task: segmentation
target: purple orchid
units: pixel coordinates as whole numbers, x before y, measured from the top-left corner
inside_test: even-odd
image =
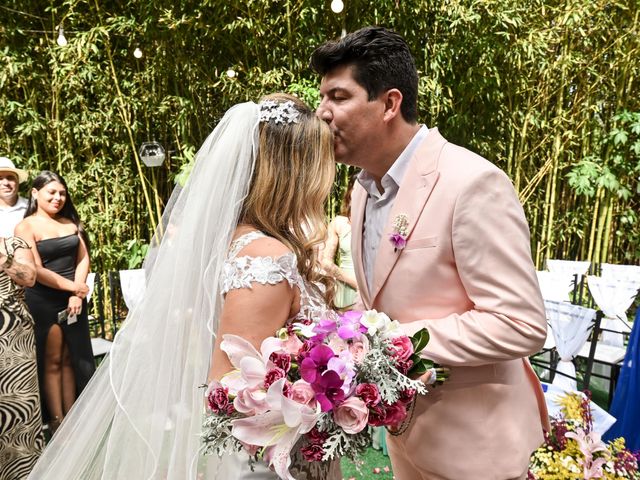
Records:
[[[362,316],[362,311],[349,311],[340,316],[340,326],[337,331],[338,334],[341,339],[346,340],[358,337],[367,331],[361,324],[360,320]]]
[[[355,371],[352,356],[348,349],[344,351],[340,352],[339,356],[330,359],[327,365],[327,371],[333,371],[338,374],[342,382],[341,388],[346,395],[351,391],[351,384],[355,376]]]
[[[335,404],[338,404],[343,401],[345,397],[344,391],[342,390],[343,382],[338,373],[332,370],[328,370],[317,377],[315,382],[311,384],[316,396],[316,398],[323,412],[331,411]]]
[[[334,358],[335,355],[332,349],[326,345],[320,344],[312,348],[302,362],[300,366],[300,374],[303,380],[311,384],[317,381],[318,377],[327,370],[327,365],[330,359]]]
[[[320,319],[315,325],[312,330],[315,335],[310,339],[317,343],[323,343],[327,336],[328,336],[335,332],[337,328],[337,324],[335,320],[331,319]]]
[[[400,249],[398,250],[404,249],[407,243],[407,241],[406,237],[401,234],[396,232],[397,233],[394,233],[390,234],[390,240],[393,245],[395,249]]]

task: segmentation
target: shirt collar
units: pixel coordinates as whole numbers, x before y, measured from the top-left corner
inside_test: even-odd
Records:
[[[22,209],[26,209],[28,205],[28,203],[26,199],[22,197],[18,197],[16,204],[10,207],[0,207],[3,211],[8,212],[10,212]]]
[[[359,182],[371,197],[378,200],[384,198],[398,190],[414,152],[418,146],[424,139],[428,133],[428,128],[423,124],[400,155],[395,161],[385,175],[382,177],[381,182],[385,192],[381,194],[378,189],[375,180],[371,174],[365,170],[361,171],[357,178]]]

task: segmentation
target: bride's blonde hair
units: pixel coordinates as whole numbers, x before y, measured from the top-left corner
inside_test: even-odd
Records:
[[[279,123],[272,121],[261,121],[257,157],[249,192],[244,202],[240,221],[251,225],[282,242],[296,254],[300,274],[310,282],[322,282],[327,288],[325,295],[328,302],[333,300],[333,282],[320,271],[316,246],[325,241],[327,232],[324,206],[334,181],[335,167],[332,135],[327,125],[304,103],[296,97],[282,93],[275,93],[261,99],[280,103],[292,101],[299,114],[297,123]]]

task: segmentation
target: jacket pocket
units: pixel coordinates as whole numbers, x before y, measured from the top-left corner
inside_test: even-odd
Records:
[[[425,248],[430,248],[438,246],[438,236],[433,236],[431,237],[427,237],[415,239],[410,239],[404,249],[405,250],[411,250]]]

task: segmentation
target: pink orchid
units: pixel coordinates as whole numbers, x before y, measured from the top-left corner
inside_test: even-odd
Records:
[[[310,431],[315,425],[320,415],[320,411],[286,397],[283,391],[285,379],[281,379],[270,385],[266,399],[269,408],[267,412],[254,416],[232,421],[232,435],[243,443],[264,447],[264,460],[273,467],[280,478],[290,480],[295,480],[288,471],[291,462],[290,453],[294,446],[302,435]]]

